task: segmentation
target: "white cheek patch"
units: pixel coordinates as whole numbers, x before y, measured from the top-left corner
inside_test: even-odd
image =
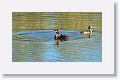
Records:
[[[57,32],[56,30],[55,33]]]

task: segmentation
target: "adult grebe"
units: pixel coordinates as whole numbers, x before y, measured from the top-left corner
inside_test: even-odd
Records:
[[[92,34],[92,28],[94,27],[90,26],[89,26],[87,31],[82,31],[79,33],[86,34]]]
[[[54,39],[65,40],[69,40],[70,38],[70,36],[64,34],[60,34],[59,36],[59,32],[58,29],[53,31],[55,32],[55,34]]]

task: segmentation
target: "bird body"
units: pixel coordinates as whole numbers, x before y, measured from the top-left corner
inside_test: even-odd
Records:
[[[63,40],[69,40],[70,38],[71,37],[65,34],[60,34],[60,36],[58,30],[54,30],[55,34],[54,38],[56,39]]]
[[[89,26],[87,31],[82,31],[79,33],[86,34],[92,34],[92,26]]]

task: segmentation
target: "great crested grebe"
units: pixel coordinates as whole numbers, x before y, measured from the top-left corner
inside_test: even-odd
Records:
[[[55,34],[54,39],[59,40],[57,39],[62,40],[69,40],[70,38],[71,37],[65,34],[60,34],[59,36],[59,32],[58,29],[53,31],[55,32]]]
[[[94,27],[90,26],[89,26],[87,31],[82,31],[79,33],[86,34],[92,34],[92,28]]]

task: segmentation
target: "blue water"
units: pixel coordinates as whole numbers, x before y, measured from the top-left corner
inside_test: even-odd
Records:
[[[102,33],[97,32],[93,32],[92,36],[90,39],[89,35],[81,34],[80,35],[79,30],[60,30],[60,33],[69,35],[71,38],[71,40],[65,41],[54,40],[54,31],[52,30],[24,30],[26,31],[14,32],[13,31],[12,37],[13,35],[12,48],[12,61],[15,62],[101,62],[102,60]],[[20,35],[21,34],[23,35]]]

